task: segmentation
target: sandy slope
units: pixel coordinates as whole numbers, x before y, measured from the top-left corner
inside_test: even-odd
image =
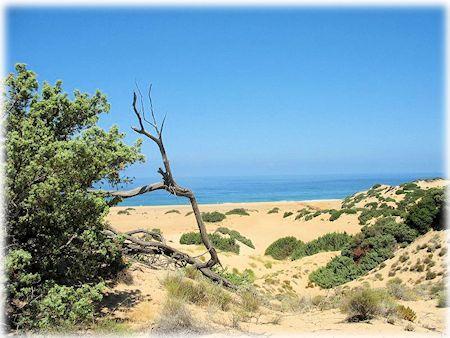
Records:
[[[255,272],[256,278],[255,284],[260,290],[274,295],[285,292],[287,288],[301,295],[312,296],[329,292],[318,287],[307,287],[309,273],[326,263],[340,252],[324,252],[295,261],[277,261],[263,254],[267,246],[280,237],[293,236],[306,242],[333,231],[357,234],[361,228],[356,215],[343,214],[338,220],[330,222],[328,213],[307,221],[294,219],[297,210],[307,207],[318,210],[333,208],[340,209],[341,200],[322,201],[245,203],[233,203],[199,206],[202,212],[215,211],[226,212],[235,208],[244,208],[250,210],[250,216],[229,215],[223,222],[206,224],[208,231],[212,232],[221,225],[236,230],[254,242],[255,250],[240,243],[241,251],[239,255],[228,253],[219,253],[222,264],[230,269],[235,268],[242,271],[248,267]],[[278,314],[281,318],[278,323],[272,323],[274,314],[269,312],[261,315],[259,322],[243,323],[239,332],[229,326],[229,314],[212,315],[208,309],[192,308],[197,317],[209,321],[218,332],[279,333],[314,332],[353,333],[369,332],[376,333],[396,332],[400,334],[411,335],[415,333],[404,331],[405,322],[394,325],[388,324],[385,319],[374,320],[369,323],[347,323],[343,314],[338,310],[326,310],[315,313]],[[120,317],[129,320],[130,325],[144,330],[150,328],[155,320],[165,294],[160,282],[167,272],[162,270],[153,270],[134,263],[129,272],[133,280],[128,283],[121,282],[111,290],[111,302],[116,304],[118,299],[126,299],[113,312]],[[129,214],[118,214],[127,207],[113,207],[106,220],[117,230],[124,231],[139,228],[159,228],[167,240],[171,245],[191,254],[200,254],[204,252],[204,247],[178,244],[182,233],[197,230],[194,215],[185,216],[191,210],[189,205],[179,206],[136,207],[127,210]],[[416,247],[431,241],[439,242],[441,247],[447,247],[445,232],[431,232],[420,238],[406,248],[400,249],[392,259],[387,261],[385,267],[371,272],[359,280],[348,283],[349,287],[359,285],[365,281],[376,287],[383,286],[393,276],[388,276],[390,271],[397,269],[395,275],[411,286],[426,282],[425,277],[426,272],[409,271],[409,266],[414,265],[419,257],[423,261],[431,252]],[[414,309],[420,319],[415,325],[415,332],[439,333],[444,331],[445,309],[436,308],[436,300],[409,301],[407,305]],[[434,283],[442,279],[442,274],[446,273],[445,256],[439,256],[439,249],[432,253],[434,264],[432,270],[440,274],[432,282]],[[391,197],[397,200],[402,197],[395,194],[396,188],[384,186],[383,197]],[[419,182],[422,187],[441,186],[446,183],[441,181]],[[398,264],[399,257],[406,253],[410,256],[407,261]],[[357,204],[363,206],[373,199],[369,197]],[[267,214],[274,207],[280,208],[279,213]],[[295,214],[283,219],[283,213],[290,211]],[[174,209],[180,213],[165,213]]]

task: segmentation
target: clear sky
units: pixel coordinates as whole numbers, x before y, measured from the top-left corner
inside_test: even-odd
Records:
[[[144,87],[153,82],[153,98],[157,113],[168,114],[166,125],[166,146],[176,175],[188,176],[298,174],[405,173],[442,172],[444,144],[444,44],[444,11],[439,8],[368,9],[182,9],[143,8],[87,9],[10,8],[7,15],[7,71],[13,70],[13,63],[24,62],[37,72],[41,81],[62,79],[66,90],[78,89],[92,93],[97,88],[106,93],[112,106],[110,114],[100,120],[104,128],[118,123],[130,142],[138,137],[129,128],[135,123],[131,102],[135,79]],[[139,177],[150,177],[159,165],[159,154],[153,144],[144,140],[143,151],[151,163],[130,169],[129,174]]]

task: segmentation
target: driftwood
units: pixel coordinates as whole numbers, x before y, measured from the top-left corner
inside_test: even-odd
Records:
[[[177,184],[173,176],[169,161],[164,145],[162,136],[164,128],[165,116],[160,127],[158,125],[155,116],[151,96],[151,85],[148,94],[150,106],[150,110],[152,121],[148,121],[145,116],[145,112],[141,93],[139,92],[141,105],[140,110],[137,106],[137,96],[135,92],[133,95],[133,109],[139,123],[139,127],[131,127],[134,131],[147,137],[157,145],[160,152],[164,168],[159,168],[158,172],[162,177],[162,182],[155,183],[124,191],[110,190],[103,190],[89,189],[90,192],[101,194],[106,197],[113,197],[113,201],[120,199],[128,198],[158,190],[165,190],[169,193],[174,195],[188,198],[190,202],[197,224],[201,239],[209,254],[210,258],[207,262],[203,262],[180,251],[167,245],[162,236],[156,233],[142,229],[133,230],[126,233],[120,233],[110,229],[105,232],[112,238],[120,236],[125,239],[124,246],[128,252],[156,255],[163,255],[177,261],[182,264],[191,264],[196,268],[205,276],[216,282],[220,283],[233,289],[236,286],[210,269],[220,263],[217,253],[209,238],[195,197],[192,191]],[[150,241],[139,239],[132,236],[136,234],[145,234],[157,240],[155,241]],[[144,123],[149,124],[155,131],[154,135],[145,128]]]

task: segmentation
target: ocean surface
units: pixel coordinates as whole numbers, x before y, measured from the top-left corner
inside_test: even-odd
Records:
[[[430,178],[444,176],[441,174],[398,174],[394,175],[339,175],[265,176],[241,177],[202,177],[178,178],[177,181],[179,185],[189,188],[194,192],[199,203],[204,204],[212,204],[230,202],[291,201],[330,199],[340,199],[359,191],[367,189],[377,183],[383,184],[396,185],[421,178]],[[178,205],[188,204],[188,199],[170,195],[165,191],[156,191],[124,200],[118,205],[125,206]],[[155,182],[155,180],[140,178],[123,188],[127,189]]]

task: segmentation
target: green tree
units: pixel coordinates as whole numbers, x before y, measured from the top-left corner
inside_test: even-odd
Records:
[[[98,91],[92,96],[75,90],[72,97],[63,92],[61,80],[54,85],[43,83],[40,91],[36,75],[22,64],[15,66],[16,72],[6,78],[6,145],[7,261],[7,313],[10,326],[26,328],[42,327],[47,320],[42,312],[42,299],[59,298],[55,293],[70,291],[79,295],[88,295],[84,302],[88,304],[99,300],[98,291],[88,292],[87,288],[96,288],[102,280],[115,274],[123,265],[119,244],[108,239],[102,232],[105,226],[103,220],[108,210],[107,201],[86,191],[93,185],[103,181],[116,186],[130,179],[119,174],[122,170],[132,163],[143,160],[140,150],[141,140],[130,147],[123,142],[124,135],[114,126],[107,132],[96,125],[100,114],[109,112],[109,105],[105,96]],[[68,307],[52,324],[59,325],[70,317],[70,322],[76,322],[76,311]],[[77,288],[82,288],[83,292],[76,292]],[[93,308],[85,305],[84,310]],[[83,317],[90,317],[84,312]]]

